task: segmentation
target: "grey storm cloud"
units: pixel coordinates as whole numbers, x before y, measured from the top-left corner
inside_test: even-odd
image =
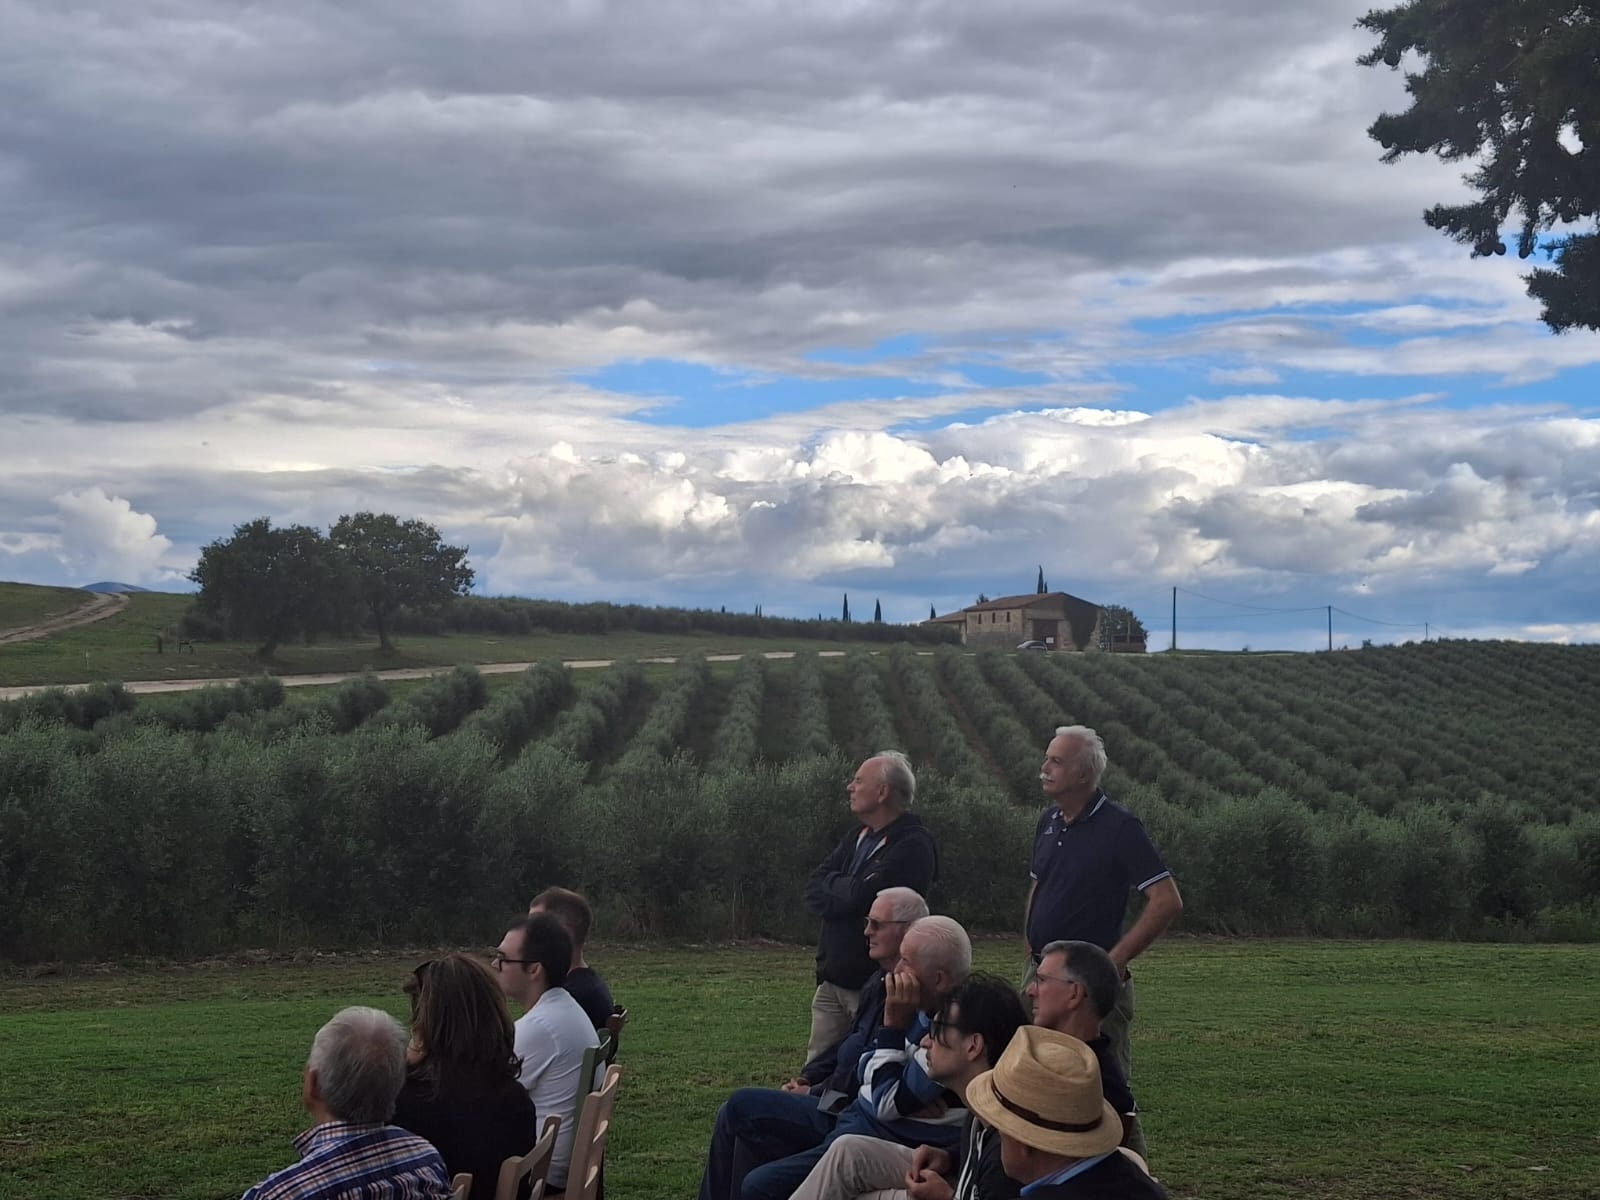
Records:
[[[465,543],[491,588],[666,598],[742,581],[811,603],[805,589],[868,580],[918,596],[969,597],[998,563],[1068,563],[1083,587],[1121,594],[1207,571],[1248,579],[1295,575],[1391,590],[1406,572],[1578,571],[1594,540],[1600,438],[1591,419],[1549,409],[1443,411],[1422,378],[1440,370],[1515,381],[1600,360],[1594,339],[1541,337],[1512,264],[1472,262],[1421,226],[1420,212],[1455,189],[1455,169],[1422,162],[1386,169],[1363,130],[1377,112],[1403,103],[1401,79],[1354,66],[1366,0],[1091,4],[1080,0],[565,3],[232,3],[138,0],[72,5],[0,0],[0,404],[7,470],[0,474],[0,571],[182,577],[201,545],[258,514],[322,525],[360,507],[420,514]],[[881,377],[884,395],[690,430],[662,423],[661,403],[574,381],[610,363],[658,358],[800,380]],[[1112,369],[1203,362],[1239,396],[1142,413]],[[886,363],[818,362],[810,353],[913,333],[933,340]],[[1260,393],[1297,371],[1355,380],[1343,400]],[[1038,373],[1046,382],[998,392],[960,377],[972,362]],[[1414,397],[1366,399],[1358,380],[1380,373],[1418,377]],[[931,398],[896,396],[903,377],[947,389]],[[1374,329],[1404,338],[1375,351]]]
[[[0,258],[0,372],[11,409],[148,420],[222,404],[265,386],[311,395],[334,366],[395,350],[438,372],[453,358],[428,331],[473,338],[498,324],[619,326],[623,307],[647,301],[658,333],[722,357],[786,364],[804,346],[938,326],[952,291],[995,292],[998,304],[954,306],[953,329],[1067,323],[1080,312],[1071,281],[1084,273],[1156,269],[1176,258],[1210,254],[1310,255],[1415,223],[1415,203],[1374,208],[1350,201],[1379,178],[1422,201],[1418,173],[1384,175],[1360,130],[1395,84],[1354,67],[1356,5],[1322,0],[1261,19],[1258,4],[1217,0],[1175,14],[1167,5],[887,3],[777,7],[702,3],[403,6],[363,3],[42,5],[9,2],[0,59],[0,159],[8,240]],[[513,343],[488,358],[540,371]]]

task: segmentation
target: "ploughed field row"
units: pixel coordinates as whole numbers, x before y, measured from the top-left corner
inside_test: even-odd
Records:
[[[619,666],[584,672],[543,664],[493,686],[469,667],[402,689],[369,677],[291,697],[270,677],[141,701],[112,686],[37,695],[0,709],[0,957],[86,952],[96,939],[91,902],[149,915],[141,946],[184,952],[241,943],[337,944],[359,937],[447,937],[484,908],[514,901],[529,883],[566,880],[612,896],[627,928],[680,933],[804,933],[796,881],[822,854],[846,822],[841,787],[855,761],[881,748],[903,747],[920,770],[923,811],[945,845],[940,886],[947,908],[979,927],[1009,928],[1020,900],[1042,749],[1057,724],[1089,723],[1104,735],[1111,763],[1105,786],[1143,817],[1184,885],[1189,927],[1227,932],[1490,933],[1583,938],[1600,935],[1600,809],[1591,790],[1600,762],[1590,717],[1600,696],[1600,649],[1450,642],[1307,656],[1143,657],[889,649],[881,654]],[[194,907],[195,923],[162,929],[161,906]],[[72,830],[93,825],[87,853],[73,858]],[[480,878],[498,860],[515,886]]]

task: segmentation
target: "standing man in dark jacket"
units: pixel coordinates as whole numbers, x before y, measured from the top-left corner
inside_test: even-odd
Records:
[[[937,851],[932,835],[911,810],[915,799],[915,778],[908,758],[898,751],[884,751],[863,762],[847,786],[851,811],[860,824],[808,878],[805,894],[808,909],[822,918],[807,1059],[812,1059],[843,1039],[853,1022],[861,986],[874,970],[861,927],[876,894],[889,887],[908,887],[925,897],[937,873]]]

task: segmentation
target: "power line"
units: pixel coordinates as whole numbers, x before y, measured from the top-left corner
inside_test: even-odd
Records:
[[[1247,604],[1208,596],[1179,586],[1176,590],[1184,594],[1214,603],[1223,604],[1246,609],[1259,613],[1290,613],[1321,612],[1325,611],[1327,606],[1321,605],[1299,608],[1271,608]]]
[[[1332,611],[1349,618],[1373,624],[1401,628],[1421,628],[1430,623],[1421,621],[1403,623],[1376,619],[1355,614],[1336,606],[1332,606]]]

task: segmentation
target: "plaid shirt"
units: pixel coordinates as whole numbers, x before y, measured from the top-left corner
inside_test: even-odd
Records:
[[[277,1172],[247,1191],[242,1200],[450,1200],[450,1181],[443,1161],[432,1145],[399,1127],[334,1121],[316,1126],[297,1135],[294,1141],[302,1160]]]

